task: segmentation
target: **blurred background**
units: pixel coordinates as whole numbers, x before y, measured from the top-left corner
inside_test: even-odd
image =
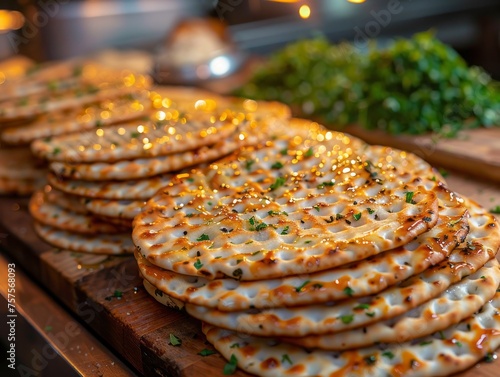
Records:
[[[0,59],[19,53],[39,61],[67,58],[95,53],[104,49],[134,49],[154,55],[159,53],[165,45],[167,37],[181,20],[194,17],[211,17],[227,26],[229,37],[239,49],[250,55],[266,55],[292,41],[320,33],[327,36],[333,42],[345,40],[356,43],[359,48],[365,48],[369,38],[375,38],[382,43],[396,36],[409,36],[416,32],[435,28],[438,38],[454,47],[469,63],[482,66],[496,78],[500,78],[500,0],[476,0],[472,1],[448,0],[218,0],[1,0],[0,5]]]

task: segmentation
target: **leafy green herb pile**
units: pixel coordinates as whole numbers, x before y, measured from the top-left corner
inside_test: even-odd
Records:
[[[411,39],[398,39],[386,49],[378,49],[373,44],[367,53],[360,52],[353,45],[346,43],[333,45],[323,38],[300,41],[287,46],[273,55],[236,94],[242,96],[257,99],[278,100],[290,105],[297,115],[319,118],[328,125],[334,127],[357,123],[368,129],[381,129],[393,134],[409,133],[414,134],[433,132],[452,137],[459,129],[483,126],[500,126],[500,86],[481,68],[468,66],[455,50],[437,40],[431,31],[414,35]]]

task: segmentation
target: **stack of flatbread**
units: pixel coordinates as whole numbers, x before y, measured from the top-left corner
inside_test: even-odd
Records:
[[[159,189],[169,184],[172,179],[185,174],[194,166],[216,160],[244,146],[258,143],[266,137],[268,122],[262,118],[285,119],[290,115],[288,107],[279,104],[231,99],[220,100],[213,96],[206,97],[203,92],[166,88],[159,88],[148,94],[151,110],[147,118],[105,127],[95,127],[91,130],[36,140],[30,145],[34,155],[49,162],[48,187],[37,192],[31,199],[30,210],[36,221],[35,229],[44,240],[57,247],[80,252],[112,254],[132,253],[134,249],[130,235],[132,220],[141,210],[147,200]],[[65,204],[75,202],[80,205]]]
[[[137,248],[135,255],[148,292],[162,304],[183,309],[201,321],[208,340],[229,362],[250,373],[261,376],[433,376],[449,375],[466,368],[487,357],[500,345],[500,268],[495,256],[500,246],[500,233],[495,218],[476,203],[448,189],[442,177],[425,162],[412,154],[385,147],[371,146],[345,134],[327,131],[316,124],[295,120],[271,130],[266,141],[258,146],[246,147],[211,165],[175,177],[151,199],[134,221],[133,240]]]
[[[0,71],[0,142],[2,146],[0,153],[0,161],[7,161],[0,170],[0,194],[28,194],[43,186],[45,173],[40,167],[40,161],[32,157],[28,145],[36,139],[101,127],[141,117],[148,110],[147,106],[149,81],[146,77],[123,70],[113,70],[88,61],[75,61],[71,62],[57,62],[28,66],[21,74],[13,74],[9,64],[5,64],[4,71]]]

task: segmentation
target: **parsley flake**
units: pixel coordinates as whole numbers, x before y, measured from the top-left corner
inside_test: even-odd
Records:
[[[414,192],[410,191],[408,192],[406,192],[405,197],[406,204],[407,203],[415,204],[415,201],[413,201]]]
[[[310,280],[307,280],[299,286],[295,288],[296,292],[301,292],[305,286],[309,283],[310,283]]]
[[[206,234],[204,233],[195,240],[200,241],[210,240],[209,236]]]
[[[382,353],[382,356],[387,357],[389,359],[393,359],[395,357],[393,353],[389,351],[386,351]]]
[[[359,213],[355,214],[353,214],[353,218],[357,221],[360,220],[360,219],[362,215],[360,211]]]
[[[171,333],[169,334],[170,344],[173,346],[180,346],[182,343],[181,339],[175,336],[175,335]]]
[[[288,354],[283,354],[282,357],[281,361],[282,363],[287,362],[291,365],[293,364],[293,363]]]
[[[249,171],[251,170],[251,166],[255,163],[255,160],[246,160],[245,164],[245,168],[248,172]]]
[[[224,375],[231,375],[235,373],[237,368],[237,361],[238,361],[235,355],[233,354],[232,354],[229,360],[229,362],[224,365],[223,372]]]
[[[274,183],[272,185],[271,183],[270,189],[271,191],[276,189],[284,185],[286,181],[286,178],[282,177],[278,177]]]
[[[347,296],[352,297],[353,293],[354,295],[354,290],[350,287],[345,287],[343,291]]]
[[[500,205],[499,205],[495,206],[496,207],[490,209],[490,213],[496,214],[500,214]]]
[[[283,235],[287,235],[289,232],[289,226],[287,225],[281,232],[280,234]]]
[[[194,267],[198,270],[202,268],[203,266],[203,265],[199,258],[198,258],[194,264]]]
[[[344,315],[340,317],[340,318],[342,322],[342,323],[346,324],[350,324],[354,319],[354,315]]]
[[[279,169],[283,167],[284,165],[280,162],[275,162],[272,166],[271,164],[271,168],[274,169]]]
[[[305,157],[309,157],[313,156],[314,152],[312,147],[309,147],[309,148],[304,154]]]
[[[199,352],[198,351],[198,355],[204,356],[208,356],[217,353],[213,350],[208,349],[204,349]]]
[[[363,309],[365,310],[370,308],[370,305],[368,304],[362,303],[364,304],[360,304],[355,307],[354,306],[354,310]]]

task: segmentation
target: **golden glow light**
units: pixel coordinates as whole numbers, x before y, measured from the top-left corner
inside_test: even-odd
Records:
[[[361,3],[363,3],[367,0],[347,0],[348,2],[360,4]]]
[[[0,10],[0,32],[4,32],[7,31],[20,29],[24,24],[25,19],[23,15],[19,11]]]
[[[302,5],[299,9],[299,14],[302,19],[306,19],[310,17],[311,11],[309,6],[307,5]]]

